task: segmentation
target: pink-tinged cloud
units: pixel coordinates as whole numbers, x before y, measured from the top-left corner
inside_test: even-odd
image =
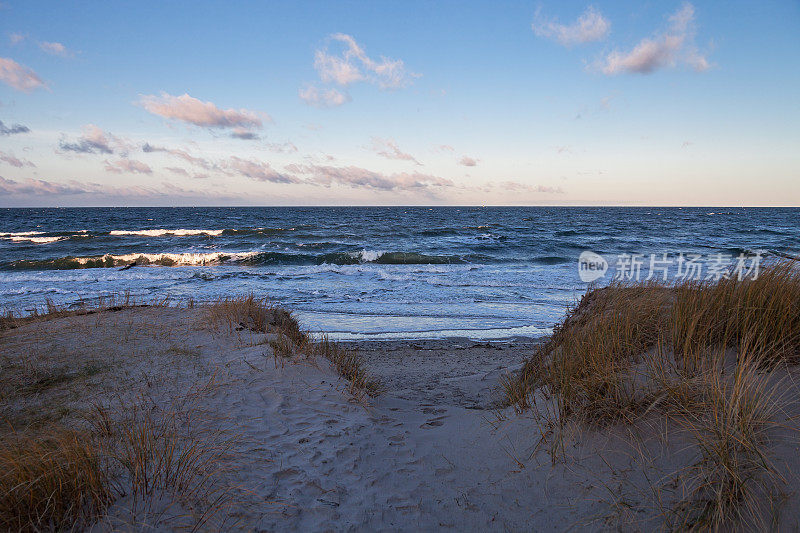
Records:
[[[474,158],[468,156],[464,156],[457,162],[461,165],[471,167],[477,166],[478,162],[478,160]]]
[[[73,57],[74,53],[69,50],[61,43],[57,42],[48,42],[40,42],[39,46],[41,50],[49,54],[58,56],[63,57]]]
[[[594,7],[590,6],[582,13],[574,23],[567,25],[561,24],[554,20],[545,20],[538,9],[531,28],[537,36],[558,41],[562,46],[570,47],[580,44],[602,40],[609,34],[611,23]]]
[[[506,181],[499,184],[500,187],[506,190],[513,191],[523,191],[550,194],[564,194],[564,191],[559,187],[555,187],[539,185],[530,185],[512,181]]]
[[[77,140],[72,142],[62,139],[59,144],[60,150],[66,152],[107,154],[118,153],[125,154],[132,146],[128,141],[122,138],[106,132],[94,124],[87,124],[82,129],[82,134]]]
[[[12,45],[16,45],[20,43],[26,39],[28,37],[24,34],[20,33],[13,33],[9,35],[9,40]]]
[[[410,154],[402,151],[393,139],[384,139],[373,137],[372,142],[371,150],[383,157],[389,159],[412,161],[418,165],[422,164]]]
[[[28,178],[20,181],[8,180],[0,175],[0,193],[10,196],[31,195],[64,195],[83,194],[87,192],[86,189],[73,185],[66,185]]]
[[[281,143],[268,143],[265,145],[267,149],[275,153],[294,153],[298,152],[298,148],[293,142],[288,141]]]
[[[315,107],[324,108],[338,107],[350,101],[349,94],[341,92],[334,88],[320,90],[313,85],[309,85],[299,90],[299,97],[307,104]]]
[[[4,58],[0,57],[0,80],[15,89],[24,92],[30,92],[38,88],[47,86],[43,80],[32,70],[24,66],[17,63],[9,58]]]
[[[178,167],[165,167],[165,171],[166,170],[175,174],[183,176],[188,177],[189,175],[188,171],[182,168]]]
[[[365,79],[364,75],[357,66],[349,62],[347,58],[330,55],[325,51],[321,50],[317,50],[315,54],[314,68],[316,69],[322,81],[326,83],[335,83],[339,85],[346,86],[358,81]]]
[[[332,81],[342,85],[347,85],[356,81],[366,80],[376,84],[382,88],[399,88],[410,84],[414,78],[420,75],[406,71],[404,61],[397,59],[392,59],[382,56],[377,60],[370,58],[352,36],[341,33],[331,35],[331,39],[344,44],[345,50],[338,56],[330,56],[326,50],[318,51],[316,56],[315,65],[322,81],[328,82]],[[320,57],[327,58],[327,61],[319,61]]]
[[[355,166],[339,167],[315,165],[301,165],[294,164],[286,166],[287,171],[307,176],[305,182],[314,185],[329,186],[337,184],[355,188],[361,188],[385,191],[404,190],[423,190],[435,187],[450,187],[454,185],[451,180],[421,173],[397,173],[388,175]]]
[[[204,158],[193,156],[184,150],[178,149],[172,149],[164,147],[156,146],[145,143],[142,147],[142,151],[146,153],[161,152],[169,154],[179,158],[195,166],[197,166],[206,170],[219,170],[218,166],[210,160]]]
[[[162,92],[160,96],[150,95],[142,96],[139,103],[144,109],[153,114],[172,120],[176,120],[201,127],[214,128],[259,128],[263,126],[262,115],[264,120],[271,121],[270,116],[243,109],[221,109],[211,102],[205,102],[187,95],[175,96]]]
[[[257,140],[261,137],[256,133],[251,131],[244,128],[237,127],[230,135],[233,138],[244,140]]]
[[[127,159],[122,159],[114,162],[105,161],[105,170],[114,173],[129,173],[148,174],[152,174],[152,169],[146,164],[139,161]]]
[[[685,3],[680,10],[669,17],[669,25],[668,29],[652,37],[643,39],[630,52],[623,52],[615,51],[609,54],[599,66],[601,71],[607,75],[614,75],[622,73],[631,73],[648,74],[662,68],[673,67],[680,63],[686,64],[698,72],[702,72],[710,68],[710,63],[697,49],[694,43],[695,30],[694,25],[694,7],[689,3]]]
[[[0,161],[4,162],[10,165],[18,168],[27,167],[37,167],[34,163],[30,161],[25,159],[21,159],[16,157],[12,154],[0,151]]]
[[[105,199],[110,198],[122,200],[138,201],[159,200],[180,198],[189,199],[241,199],[241,195],[221,194],[200,190],[188,190],[167,182],[162,183],[156,188],[140,186],[110,186],[105,184],[71,181],[67,184],[51,182],[37,179],[10,180],[0,176],[0,203],[5,198],[28,197],[26,198],[41,197],[70,196],[81,195],[83,202],[86,198]]]
[[[268,163],[254,160],[247,160],[234,156],[232,156],[220,163],[221,167],[230,173],[237,174],[257,181],[277,183],[298,183],[300,180],[295,177],[285,173],[280,173],[273,169]]]

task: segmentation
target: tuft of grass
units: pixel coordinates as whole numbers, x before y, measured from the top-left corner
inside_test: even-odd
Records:
[[[102,454],[89,439],[78,433],[64,429],[56,429],[47,437],[34,437],[27,435],[13,435],[0,441],[0,529],[10,531],[74,530],[88,527],[103,514],[114,498],[108,473],[103,463]]]
[[[657,387],[653,375],[664,374],[663,364],[660,372],[648,372],[645,357],[650,350],[672,354],[673,360],[668,362],[672,373],[685,380],[704,364],[710,353],[719,348],[738,349],[747,334],[750,349],[765,354],[760,364],[778,364],[783,361],[797,361],[800,356],[800,269],[796,263],[782,262],[763,268],[757,280],[730,278],[715,282],[687,282],[672,286],[655,283],[632,285],[615,284],[606,288],[590,291],[555,329],[551,338],[537,349],[514,380],[505,380],[503,384],[508,403],[523,411],[531,407],[527,400],[532,389],[541,388],[559,402],[561,416],[596,423],[612,422],[648,408],[643,398]]]
[[[769,459],[769,434],[779,426],[775,419],[785,403],[779,392],[784,386],[771,370],[800,361],[800,264],[780,261],[766,266],[756,280],[725,277],[716,282],[686,282],[673,285],[646,283],[631,285],[616,284],[587,293],[517,375],[501,380],[507,401],[519,412],[530,409],[536,413],[553,439],[554,450],[563,446],[564,428],[571,422],[602,426],[623,421],[631,423],[655,409],[679,423],[692,438],[700,459],[678,475],[686,493],[674,509],[678,528],[718,529],[735,523],[762,528],[765,498],[771,498],[784,481]],[[534,393],[548,400],[540,405],[533,403]]]
[[[173,410],[156,412],[142,409],[134,412],[132,420],[127,420],[98,407],[92,420],[95,433],[104,438],[110,466],[117,471],[120,491],[133,497],[134,502],[147,502],[166,494],[176,501],[191,504],[198,501],[213,502],[213,507],[217,507],[227,499],[225,493],[214,487],[214,478],[231,448],[232,441],[219,434],[197,438],[186,433],[183,413]],[[212,509],[205,514],[210,517],[216,509]]]
[[[338,373],[350,382],[349,387],[350,393],[357,397],[363,394],[374,397],[382,392],[383,386],[379,380],[369,374],[364,366],[361,356],[355,351],[344,348],[337,343],[330,341],[327,336],[323,335],[319,342],[313,344],[312,353],[323,357],[331,361]]]
[[[299,323],[292,315],[290,311],[270,304],[266,298],[258,298],[252,294],[245,296],[225,297],[206,304],[206,316],[214,327],[226,329],[230,331],[245,329],[260,333],[279,332],[286,336],[299,348],[305,347],[309,340],[308,335],[300,329]]]
[[[285,335],[281,333],[278,333],[276,339],[268,341],[273,351],[275,358],[286,359],[293,357],[296,349],[294,343]]]
[[[690,467],[685,485],[688,493],[677,505],[677,518],[681,528],[719,529],[733,522],[757,529],[770,529],[761,518],[762,505],[777,493],[779,485],[785,481],[770,460],[768,445],[770,432],[776,428],[775,416],[783,409],[785,385],[781,380],[770,380],[769,375],[763,373],[764,360],[772,355],[752,350],[760,342],[756,333],[743,339],[738,352],[739,360],[730,379],[718,371],[706,371],[703,402],[700,408],[689,411],[679,421],[693,436],[700,453],[700,460]],[[713,366],[720,366],[724,353],[713,356]]]

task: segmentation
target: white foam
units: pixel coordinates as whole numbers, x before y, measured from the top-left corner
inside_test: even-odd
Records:
[[[363,249],[360,253],[361,260],[365,262],[373,262],[378,260],[385,252],[383,251],[376,251]]]
[[[439,339],[457,337],[463,337],[473,340],[486,340],[491,339],[496,340],[513,338],[518,336],[523,337],[539,338],[543,336],[552,335],[554,329],[537,327],[533,325],[509,328],[473,329],[452,329],[421,331],[388,331],[369,333],[342,331],[324,332],[331,340],[340,341],[371,340],[408,340]]]
[[[158,237],[170,235],[171,236],[190,236],[201,235],[218,236],[222,234],[224,230],[220,229],[216,230],[204,229],[177,229],[173,230],[165,229],[152,229],[148,230],[113,230],[109,232],[110,235],[117,236],[141,236]]]
[[[0,237],[30,236],[43,234],[45,232],[37,231],[32,231],[28,232],[20,232],[14,233],[4,232],[0,232]]]
[[[107,254],[101,257],[86,257],[74,258],[78,263],[83,264],[100,259],[112,258],[115,264],[131,263],[142,258],[151,264],[170,263],[176,266],[196,266],[220,264],[229,261],[238,261],[255,255],[259,252],[233,252],[229,253],[219,252],[211,253],[163,253],[159,254],[147,253],[134,253],[118,255]]]
[[[4,237],[14,242],[23,242],[28,241],[37,244],[46,244],[68,239],[64,236],[46,237],[37,237],[29,236],[13,235],[15,236]]]

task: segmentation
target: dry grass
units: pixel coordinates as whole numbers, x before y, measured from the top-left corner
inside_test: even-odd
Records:
[[[100,517],[114,498],[110,479],[101,454],[91,440],[76,432],[64,429],[55,429],[47,438],[16,434],[0,441],[0,529],[7,531],[73,530],[87,527]]]
[[[221,510],[229,504],[229,492],[217,482],[216,473],[226,461],[231,440],[220,432],[218,420],[207,420],[191,404],[202,403],[208,384],[170,393],[172,408],[161,409],[154,398],[164,396],[158,389],[165,386],[163,373],[172,360],[192,355],[183,372],[190,374],[201,366],[195,353],[171,348],[185,346],[187,336],[191,338],[193,321],[176,317],[167,299],[158,299],[144,305],[125,298],[97,301],[96,306],[67,311],[50,304],[35,314],[26,318],[11,317],[0,350],[0,530],[82,530],[103,518],[111,503],[120,498],[127,500],[114,514],[112,527],[146,523],[193,529],[225,519]],[[86,411],[95,399],[118,394],[127,396],[113,413],[106,410]],[[135,313],[116,313],[140,305],[154,308]],[[137,515],[117,516],[121,512],[126,513],[132,504]],[[152,346],[171,346],[167,351],[153,351]],[[133,368],[144,368],[129,373],[129,361],[135,361]],[[142,357],[154,365],[141,367]],[[146,393],[134,398],[139,389]]]
[[[304,355],[309,357],[320,356],[329,360],[340,375],[349,381],[349,391],[355,396],[367,395],[376,396],[382,389],[379,381],[367,372],[360,357],[356,352],[344,348],[324,336],[316,343],[309,334],[301,329],[298,322],[289,311],[271,304],[265,299],[260,299],[251,294],[247,296],[232,297],[216,300],[205,305],[209,322],[215,327],[231,332],[244,329],[260,333],[273,333],[276,337],[268,342],[277,360],[289,359],[297,355]]]
[[[80,432],[52,426],[42,432],[13,434],[0,439],[0,529],[12,531],[82,530],[102,519],[109,505],[118,498],[127,497],[131,499],[131,512],[140,517],[153,512],[149,507],[156,501],[160,506],[179,504],[186,508],[202,510],[180,520],[196,529],[215,517],[230,501],[229,491],[217,485],[214,478],[230,449],[232,440],[218,433],[188,436],[183,423],[185,412],[174,411],[160,412],[151,408],[135,409],[132,417],[98,408],[88,419],[92,429]],[[166,509],[157,509],[157,513],[164,516]]]
[[[770,459],[768,451],[769,434],[776,426],[775,418],[785,404],[780,392],[787,389],[782,381],[770,382],[769,375],[762,372],[765,358],[771,355],[752,351],[753,337],[747,337],[739,348],[739,360],[730,379],[712,368],[721,367],[724,353],[712,357],[711,369],[702,372],[705,378],[704,397],[700,406],[687,412],[679,421],[692,435],[700,451],[700,460],[687,468],[682,480],[686,494],[677,506],[676,521],[679,528],[719,529],[732,521],[763,530],[769,528],[764,519],[764,504],[778,492],[779,483],[785,481]]]
[[[363,393],[369,396],[377,396],[383,389],[380,381],[368,373],[364,366],[363,361],[357,352],[347,349],[323,336],[319,342],[315,343],[312,348],[313,353],[321,356],[331,361],[338,373],[350,382],[349,388],[351,393],[357,396]]]
[[[786,388],[773,371],[800,358],[800,266],[793,262],[774,264],[764,268],[757,279],[724,279],[714,283],[616,285],[589,292],[517,374],[501,381],[507,400],[517,411],[534,410],[553,437],[553,453],[563,445],[565,427],[576,422],[598,427],[621,422],[631,424],[656,411],[676,421],[691,436],[700,458],[695,464],[677,474],[686,492],[675,508],[677,528],[719,528],[736,522],[751,526],[763,525],[764,504],[783,480],[769,460],[769,434],[777,428],[776,414],[784,408],[787,399],[779,393]]]
[[[28,309],[26,314],[16,314],[10,310],[0,314],[0,331],[11,329],[36,321],[56,319],[72,316],[91,315],[103,312],[114,312],[136,307],[169,307],[173,301],[168,297],[155,297],[147,299],[138,299],[127,291],[122,293],[101,296],[91,301],[83,301],[69,308],[55,304],[51,299],[47,298],[42,306]]]
[[[230,332],[244,329],[261,333],[281,333],[290,339],[297,347],[302,348],[309,342],[308,334],[301,330],[299,324],[289,311],[270,304],[266,298],[257,298],[252,294],[245,296],[239,296],[222,298],[205,304],[206,314],[209,321],[214,327],[226,329]]]

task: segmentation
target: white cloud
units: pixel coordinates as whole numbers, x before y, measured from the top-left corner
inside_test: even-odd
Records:
[[[12,45],[16,45],[20,43],[26,39],[27,35],[20,33],[12,33],[10,34],[9,35],[9,40]]]
[[[556,187],[540,185],[530,185],[512,181],[506,181],[499,184],[500,187],[506,190],[513,191],[523,191],[550,194],[564,194],[562,187]]]
[[[627,72],[645,74],[653,72],[661,68],[673,67],[680,63],[687,64],[696,71],[701,72],[710,68],[709,62],[697,49],[694,43],[695,32],[694,21],[695,10],[692,4],[686,2],[678,11],[669,17],[669,26],[666,30],[648,38],[642,39],[630,52],[623,52],[615,51],[609,54],[599,66],[602,72],[607,75],[613,75]]]
[[[30,129],[26,126],[19,124],[14,124],[7,126],[0,120],[0,136],[5,136],[30,132]]]
[[[74,56],[73,52],[67,49],[62,43],[56,42],[48,42],[40,42],[39,45],[40,49],[49,54],[64,57],[72,57]]]
[[[213,128],[235,128],[246,129],[263,127],[262,116],[266,121],[271,121],[270,116],[243,109],[221,109],[211,102],[205,102],[186,94],[175,96],[162,92],[159,96],[151,95],[143,95],[138,103],[150,113],[169,119],[172,119],[202,127]]]
[[[316,107],[325,108],[336,107],[344,104],[350,101],[350,96],[333,88],[326,90],[321,90],[312,85],[299,89],[299,97],[309,105]]]
[[[388,159],[404,160],[411,161],[418,165],[422,164],[410,154],[402,151],[393,139],[384,139],[373,137],[372,142],[371,150],[379,155]]]
[[[4,58],[0,57],[0,80],[15,89],[24,92],[30,92],[37,88],[46,86],[43,80],[32,70],[24,66],[17,63],[9,58]]]
[[[567,25],[558,23],[555,19],[547,20],[542,17],[538,9],[532,25],[532,29],[537,36],[554,40],[567,47],[571,47],[580,44],[602,40],[606,37],[610,30],[611,24],[595,7],[589,6],[578,18],[574,23]]]
[[[113,162],[105,161],[105,170],[110,172],[119,173],[129,173],[152,174],[152,169],[147,165],[139,161],[126,159]]]
[[[299,151],[297,147],[293,142],[288,141],[281,143],[266,143],[267,149],[275,153],[294,153]]]
[[[362,82],[373,84],[383,89],[395,89],[407,86],[419,75],[407,70],[403,61],[382,56],[378,59],[368,56],[363,47],[358,44],[352,36],[338,32],[328,37],[340,50],[332,53],[330,45],[316,51],[314,55],[314,67],[322,83],[347,87],[355,83]],[[313,85],[309,84],[300,90],[300,98],[309,104],[318,107],[334,107],[350,101],[349,95],[333,88],[327,89],[319,89]]]

